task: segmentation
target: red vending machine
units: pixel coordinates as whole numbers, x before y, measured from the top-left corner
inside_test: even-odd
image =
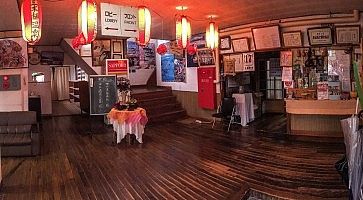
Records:
[[[202,108],[211,109],[215,109],[216,107],[216,86],[214,82],[216,78],[215,71],[215,67],[201,67],[199,68],[198,69],[198,98],[199,106]]]

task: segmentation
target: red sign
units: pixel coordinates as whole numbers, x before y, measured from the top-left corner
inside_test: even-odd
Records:
[[[114,74],[122,76],[124,76],[128,77],[129,63],[128,59],[108,59],[107,58],[106,63],[107,74]]]

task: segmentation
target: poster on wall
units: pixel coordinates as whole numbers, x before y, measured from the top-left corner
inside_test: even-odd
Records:
[[[291,68],[293,60],[292,54],[292,51],[281,51],[280,54],[280,66],[290,66]]]
[[[203,48],[205,49],[198,49],[197,54],[199,66],[205,66],[214,65],[215,63],[214,54],[213,50],[212,50],[208,48]]]
[[[7,38],[5,39],[0,39],[0,69],[11,68],[23,68],[28,67],[27,45],[27,43],[21,38]]]
[[[282,81],[291,81],[293,80],[292,73],[293,70],[292,67],[283,67],[282,74]]]
[[[351,87],[350,82],[351,82],[350,75],[351,62],[351,58],[350,54],[346,54],[344,50],[329,50],[328,63],[328,75],[331,76],[339,76],[339,79],[342,83],[342,91],[345,92],[349,92],[351,91]]]
[[[129,63],[130,71],[131,73],[136,72],[136,70],[140,64],[140,58],[139,47],[137,43],[133,41],[127,41],[127,58],[129,59]]]
[[[229,58],[230,59],[234,60],[234,66],[235,72],[242,72],[244,71],[243,62],[243,55],[241,54],[233,54],[235,55],[230,55]]]
[[[199,34],[198,34],[191,36],[190,43],[195,45],[198,48],[196,49],[201,49],[206,48],[206,46],[205,33],[201,33]]]
[[[284,88],[286,89],[290,89],[294,88],[294,81],[284,81]]]
[[[178,82],[186,82],[186,59],[175,59],[174,62],[174,74],[175,80],[173,81]]]
[[[187,67],[199,67],[198,58],[197,54],[196,53],[192,55],[188,54],[187,55]]]
[[[248,53],[244,53],[242,54],[243,58],[243,70],[244,72],[251,71],[255,71],[255,65],[254,56],[254,52],[250,52]]]
[[[164,44],[168,47],[169,47],[168,49],[168,53],[172,54],[177,58],[182,59],[184,58],[184,54],[183,49],[179,46],[178,45],[176,41],[172,41]]]
[[[318,82],[317,85],[317,99],[320,100],[325,100],[329,99],[329,97],[328,82]]]
[[[117,75],[117,77],[123,77],[128,78],[129,66],[129,60],[127,59],[107,59],[106,62],[106,74],[109,75]]]
[[[175,81],[174,70],[174,55],[172,54],[166,54],[162,56],[161,57],[161,70],[162,82],[171,82]]]
[[[155,45],[154,43],[150,43],[146,46],[141,48],[141,47],[139,48],[140,62],[140,69],[155,69],[156,67],[156,58],[155,49]]]
[[[111,57],[111,40],[94,40],[92,43],[92,65],[95,66],[105,66],[106,59],[110,59]]]

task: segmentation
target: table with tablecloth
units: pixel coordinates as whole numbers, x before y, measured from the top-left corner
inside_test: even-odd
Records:
[[[108,113],[108,117],[116,133],[116,143],[120,143],[123,138],[128,134],[133,134],[136,136],[136,140],[140,143],[142,143],[142,136],[144,133],[144,128],[148,120],[145,109],[141,108],[137,108],[133,110],[118,110],[114,108]]]
[[[255,119],[254,110],[253,98],[252,93],[244,93],[242,94],[233,94],[232,97],[234,97],[236,102],[236,104],[235,115],[239,115],[241,120],[240,123],[242,126],[246,126],[247,124]]]

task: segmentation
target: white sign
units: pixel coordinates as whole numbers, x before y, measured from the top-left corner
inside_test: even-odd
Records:
[[[101,33],[102,35],[113,36],[121,36],[121,10],[119,6],[106,3],[101,3],[100,7],[101,9]]]
[[[138,9],[133,7],[120,6],[106,3],[101,3],[100,7],[101,9],[101,34],[104,36],[109,36],[130,37],[137,37],[138,33]]]
[[[282,81],[292,81],[292,67],[283,67],[282,76]]]
[[[121,9],[121,35],[124,37],[137,37],[138,33],[138,9],[136,8],[130,7],[126,7],[122,6]]]
[[[248,52],[250,53],[245,53],[241,54],[243,55],[243,70],[244,72],[251,71],[255,71],[254,54],[253,52]]]

